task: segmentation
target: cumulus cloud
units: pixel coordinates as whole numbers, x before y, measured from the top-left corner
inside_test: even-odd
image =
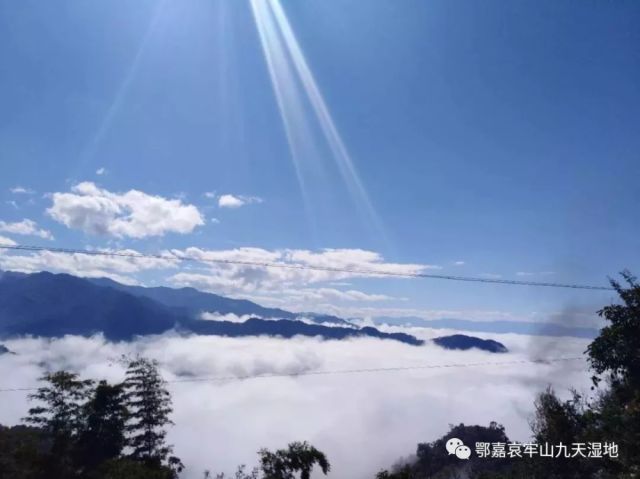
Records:
[[[163,280],[171,285],[181,287],[189,286],[201,290],[251,299],[267,306],[275,305],[294,311],[314,311],[341,315],[338,309],[347,304],[380,303],[387,301],[403,301],[407,299],[384,294],[362,291],[340,280],[358,278],[379,278],[385,271],[397,274],[410,274],[437,267],[430,265],[388,262],[379,253],[357,249],[329,249],[317,251],[301,250],[270,250],[249,247],[221,250],[208,250],[195,248],[175,249],[162,252],[162,256],[170,259],[93,256],[57,252],[15,253],[4,258],[0,268],[26,272],[49,270],[89,277],[106,276],[125,283],[138,283],[137,273],[180,266],[180,270],[171,274]],[[133,250],[101,249],[105,252],[129,252],[139,254]],[[182,263],[181,258],[188,258],[197,262]]]
[[[456,261],[453,263],[457,266],[460,266],[465,265],[465,261]]]
[[[96,170],[96,175],[100,175],[99,176],[106,174],[107,170],[103,167],[101,167]]]
[[[72,187],[70,193],[53,193],[52,198],[52,206],[46,211],[52,218],[70,228],[78,229],[91,234],[112,236],[119,238],[125,237],[140,238],[163,235],[170,232],[185,234],[204,224],[204,218],[196,206],[187,204],[178,199],[169,199],[152,195],[136,190],[130,190],[124,193],[116,193],[100,188],[91,182],[82,182]]]
[[[189,286],[212,291],[221,291],[229,293],[251,293],[262,290],[281,290],[293,287],[298,289],[303,285],[354,278],[372,278],[381,277],[388,273],[400,275],[409,275],[440,267],[432,265],[387,262],[379,253],[360,249],[327,249],[316,251],[294,249],[270,250],[259,248],[239,248],[228,250],[208,250],[197,248],[188,248],[184,250],[172,250],[173,255],[218,262],[215,266],[203,272],[179,273],[169,278],[172,283],[182,286]]]
[[[184,479],[200,479],[204,469],[231,472],[239,464],[255,464],[259,447],[278,448],[293,440],[308,440],[328,455],[332,465],[332,478],[371,479],[380,468],[389,466],[397,459],[413,452],[417,443],[436,439],[447,432],[449,423],[484,424],[494,420],[504,424],[511,439],[523,441],[531,437],[527,421],[532,412],[534,395],[550,383],[566,398],[569,386],[588,393],[590,381],[583,361],[563,362],[561,375],[554,364],[520,364],[428,369],[423,366],[532,359],[528,337],[513,335],[496,335],[492,337],[508,345],[512,352],[499,357],[480,351],[447,351],[432,345],[413,347],[396,342],[366,338],[343,341],[322,341],[311,338],[282,339],[256,338],[180,337],[173,333],[126,343],[109,343],[100,337],[89,338],[67,337],[57,340],[21,339],[4,342],[17,355],[0,355],[0,373],[7,387],[33,387],[44,370],[70,369],[87,378],[106,378],[112,381],[122,381],[124,370],[115,360],[121,355],[138,353],[160,360],[163,375],[169,382],[174,404],[174,427],[170,429],[168,440],[175,445],[175,452],[187,464]],[[0,424],[15,424],[27,413],[26,391],[5,394],[0,412]],[[580,356],[586,345],[584,341],[568,340],[563,343],[563,356]],[[351,374],[338,371],[412,366],[416,369]],[[216,379],[240,377],[249,375],[291,375],[246,380]],[[335,371],[331,374],[299,376],[313,371]],[[424,338],[443,332],[423,330]],[[188,381],[205,376],[209,381]]]
[[[8,254],[0,256],[0,269],[29,273],[44,271],[73,274],[77,276],[94,278],[101,277],[106,277],[125,284],[139,284],[138,280],[132,275],[148,270],[165,269],[177,267],[177,261],[166,259],[141,257],[141,258],[114,256],[90,255],[74,253],[75,254],[46,251],[39,251],[27,254]],[[96,251],[132,255],[137,255],[140,253],[132,249],[99,249]]]
[[[238,208],[250,204],[258,203],[262,203],[263,201],[261,198],[253,196],[249,196],[226,194],[222,194],[218,199],[218,206],[221,208]]]
[[[0,231],[3,232],[21,235],[25,235],[36,236],[44,239],[53,240],[54,238],[51,232],[47,230],[38,228],[37,224],[33,221],[29,219],[23,219],[22,221],[10,223],[4,221],[0,221]]]
[[[13,246],[17,245],[17,243],[9,238],[5,237],[0,235],[0,245],[9,246]],[[0,250],[0,254],[2,251],[3,250]]]

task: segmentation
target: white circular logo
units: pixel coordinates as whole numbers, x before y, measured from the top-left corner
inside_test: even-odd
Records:
[[[451,455],[455,454],[456,448],[460,446],[463,446],[463,442],[460,439],[456,438],[452,438],[447,441],[446,445],[446,449],[449,454],[450,455]]]
[[[452,438],[447,441],[446,445],[446,449],[449,455],[456,455],[457,458],[465,460],[469,459],[471,455],[471,449],[463,443],[460,439],[456,438]]]
[[[471,455],[471,450],[468,446],[462,445],[458,447],[457,447],[455,451],[457,458],[465,460],[469,459]]]

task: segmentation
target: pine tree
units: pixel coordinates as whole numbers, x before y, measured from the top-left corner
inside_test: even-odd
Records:
[[[157,361],[139,357],[129,361],[124,386],[126,403],[130,414],[126,430],[128,434],[128,445],[132,450],[130,455],[131,459],[142,463],[151,468],[161,468],[165,464],[169,466],[176,476],[184,467],[179,458],[171,456],[172,447],[166,444],[166,427],[173,424],[169,417],[172,411],[170,394],[166,389],[166,384],[159,372]]]
[[[79,435],[83,428],[83,407],[90,394],[91,380],[80,380],[77,374],[64,371],[59,371],[52,373],[47,373],[40,379],[48,384],[38,389],[36,393],[30,395],[29,399],[41,404],[29,409],[25,422],[41,429],[51,442],[51,448],[45,460],[45,467],[49,478],[70,477],[77,472],[77,468],[73,460],[74,452]]]
[[[91,398],[84,407],[85,423],[80,436],[78,451],[79,455],[78,460],[86,469],[90,470],[97,467],[104,462],[119,457],[125,445],[125,429],[128,412],[125,402],[124,393],[124,388],[122,384],[111,385],[103,380],[96,387]]]

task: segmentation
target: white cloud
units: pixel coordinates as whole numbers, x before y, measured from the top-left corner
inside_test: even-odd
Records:
[[[101,167],[96,170],[96,175],[100,175],[99,176],[106,174],[107,170],[103,167]]]
[[[160,360],[163,376],[168,380],[182,380],[168,385],[174,404],[174,427],[170,428],[168,439],[186,465],[183,479],[201,479],[204,469],[229,473],[239,464],[256,465],[258,448],[279,448],[294,440],[307,440],[327,454],[332,466],[331,478],[371,479],[379,469],[391,466],[398,458],[413,453],[418,442],[433,441],[448,431],[450,423],[487,424],[492,420],[504,424],[511,441],[530,440],[529,420],[535,395],[550,383],[562,397],[567,397],[569,386],[589,394],[590,379],[583,360],[551,364],[523,364],[402,370],[353,374],[334,374],[280,377],[243,380],[184,382],[191,377],[238,377],[248,375],[293,375],[308,372],[526,360],[539,357],[528,336],[495,335],[491,337],[506,344],[512,352],[498,356],[480,351],[449,351],[430,345],[414,347],[395,342],[367,338],[342,341],[322,341],[310,338],[286,340],[271,338],[180,337],[168,334],[131,342],[109,343],[100,338],[67,337],[55,340],[24,339],[5,341],[6,346],[19,354],[0,356],[0,376],[7,379],[5,386],[18,388],[35,386],[45,367],[53,370],[63,368],[76,371],[86,378],[105,378],[113,382],[122,380],[124,371],[113,359],[125,354],[142,354]],[[0,424],[17,424],[27,411],[26,391],[6,394],[0,413]],[[554,343],[540,345],[552,348],[543,357],[582,355],[587,342],[563,338],[562,351],[553,351]],[[364,456],[353,455],[355,444],[367,448]],[[440,335],[442,331],[424,331],[425,336]]]
[[[9,238],[2,236],[0,236],[0,245],[10,246],[14,246],[18,244],[17,243]],[[4,251],[5,250],[0,250],[0,253]]]
[[[264,201],[261,198],[253,196],[249,196],[226,194],[222,194],[218,199],[218,206],[221,208],[238,208],[248,204],[261,203]]]
[[[209,192],[205,192],[204,195],[206,198],[211,199],[215,198],[216,196],[216,195],[215,191],[211,191]]]
[[[300,289],[289,289],[282,292],[288,299],[297,299],[308,303],[311,302],[330,301],[365,302],[377,302],[403,299],[405,298],[395,298],[387,295],[379,294],[371,294],[356,290],[347,290],[345,291],[332,288],[304,288]]]
[[[390,271],[398,274],[419,272],[436,266],[387,262],[379,253],[353,249],[309,251],[305,250],[270,250],[248,247],[223,250],[206,250],[194,247],[181,250],[176,249],[160,252],[163,256],[176,258],[175,260],[165,259],[75,254],[42,251],[7,255],[0,262],[0,269],[30,272],[47,270],[91,277],[109,277],[124,283],[139,283],[138,272],[181,267],[164,279],[166,283],[176,287],[190,286],[201,290],[251,299],[269,306],[275,305],[295,311],[312,311],[338,313],[337,308],[347,310],[346,305],[403,301],[407,299],[359,290],[342,280],[358,278],[380,278],[381,272]],[[105,249],[101,251],[133,254],[139,254],[134,250]],[[307,268],[324,267],[347,268],[347,272]],[[201,264],[180,262],[182,257],[203,261]],[[206,261],[220,261],[220,263],[206,263]]]
[[[457,266],[460,266],[465,265],[465,261],[455,261],[455,263],[453,263]]]
[[[35,191],[31,189],[20,186],[17,186],[9,189],[10,192],[14,194],[25,194],[30,195],[35,193]]]
[[[225,194],[226,195],[221,195],[219,199],[218,198],[218,203],[219,207],[228,208],[237,208],[242,206],[246,203],[241,199],[233,195]]]
[[[36,223],[29,219],[24,219],[19,222],[8,223],[0,220],[0,231],[8,233],[23,235],[37,236],[44,239],[53,240],[54,238],[50,231],[38,228]]]
[[[130,275],[148,270],[176,268],[177,261],[153,258],[136,258],[132,257],[73,254],[45,251],[39,251],[34,253],[24,254],[9,254],[0,256],[0,269],[29,273],[44,271],[73,274],[82,277],[106,277],[125,284],[138,284],[138,280]],[[139,254],[136,250],[128,249],[120,250],[104,249],[98,251],[119,253],[133,255]]]
[[[549,313],[515,313],[510,311],[470,309],[429,309],[381,304],[375,303],[375,305],[362,301],[357,303],[339,302],[334,300],[320,301],[305,300],[304,295],[283,296],[276,293],[263,292],[258,294],[238,294],[237,297],[247,299],[268,307],[276,307],[295,312],[314,311],[312,312],[334,315],[344,318],[362,318],[366,320],[377,317],[410,318],[418,318],[429,320],[448,318],[461,319],[472,321],[551,321],[562,322],[560,316],[553,312]],[[589,316],[584,314],[585,325],[593,326],[593,314]],[[406,298],[398,298],[390,297],[387,301],[406,301]]]
[[[206,250],[198,248],[170,251],[178,257],[185,256],[199,260],[219,262],[202,271],[177,274],[168,279],[173,283],[182,286],[191,286],[206,290],[227,293],[255,293],[261,291],[282,291],[293,288],[299,289],[303,286],[316,283],[336,281],[352,278],[371,278],[382,277],[385,272],[400,275],[418,273],[428,269],[437,269],[437,266],[406,263],[387,263],[379,253],[358,249],[326,249],[318,251],[286,249],[280,250],[269,250],[245,247],[228,250]]]
[[[249,319],[254,318],[260,318],[256,315],[238,315],[231,313],[225,314],[221,314],[214,312],[204,312],[200,314],[200,319],[211,321],[225,321],[237,323],[243,323]]]
[[[124,193],[114,193],[98,187],[93,182],[82,182],[72,187],[71,193],[53,193],[52,198],[52,206],[46,211],[52,218],[70,228],[78,229],[90,234],[105,235],[120,238],[124,237],[143,238],[150,236],[161,236],[169,232],[188,233],[204,223],[204,217],[194,205],[184,204],[178,199],[168,199],[158,196],[150,195],[137,190],[130,190]]]

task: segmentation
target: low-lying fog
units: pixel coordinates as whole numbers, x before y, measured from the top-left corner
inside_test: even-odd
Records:
[[[332,465],[332,478],[372,479],[377,471],[414,452],[417,442],[434,440],[447,432],[449,423],[488,424],[492,419],[505,425],[511,440],[527,440],[530,436],[528,424],[535,394],[551,383],[563,396],[571,386],[588,392],[589,378],[584,360],[545,364],[518,364],[262,378],[224,381],[175,382],[168,385],[173,397],[175,425],[168,436],[186,466],[185,479],[201,478],[204,469],[231,472],[239,464],[255,465],[259,447],[279,448],[294,440],[308,440],[327,454]],[[17,355],[0,355],[0,388],[32,387],[45,369],[70,369],[87,378],[123,379],[123,369],[116,359],[123,354],[139,353],[160,360],[164,377],[169,381],[200,377],[240,376],[255,374],[291,374],[317,370],[325,371],[507,361],[582,356],[588,341],[574,338],[546,338],[517,335],[471,334],[503,342],[511,353],[493,354],[480,351],[450,351],[428,344],[419,348],[388,340],[366,339],[328,341],[304,337],[291,340],[260,338],[182,337],[172,334],[144,338],[132,343],[108,343],[102,338],[67,337],[59,340],[23,339],[2,342]],[[1,392],[0,424],[14,425],[27,413],[26,392]],[[443,330],[387,328],[428,338],[451,333]]]

